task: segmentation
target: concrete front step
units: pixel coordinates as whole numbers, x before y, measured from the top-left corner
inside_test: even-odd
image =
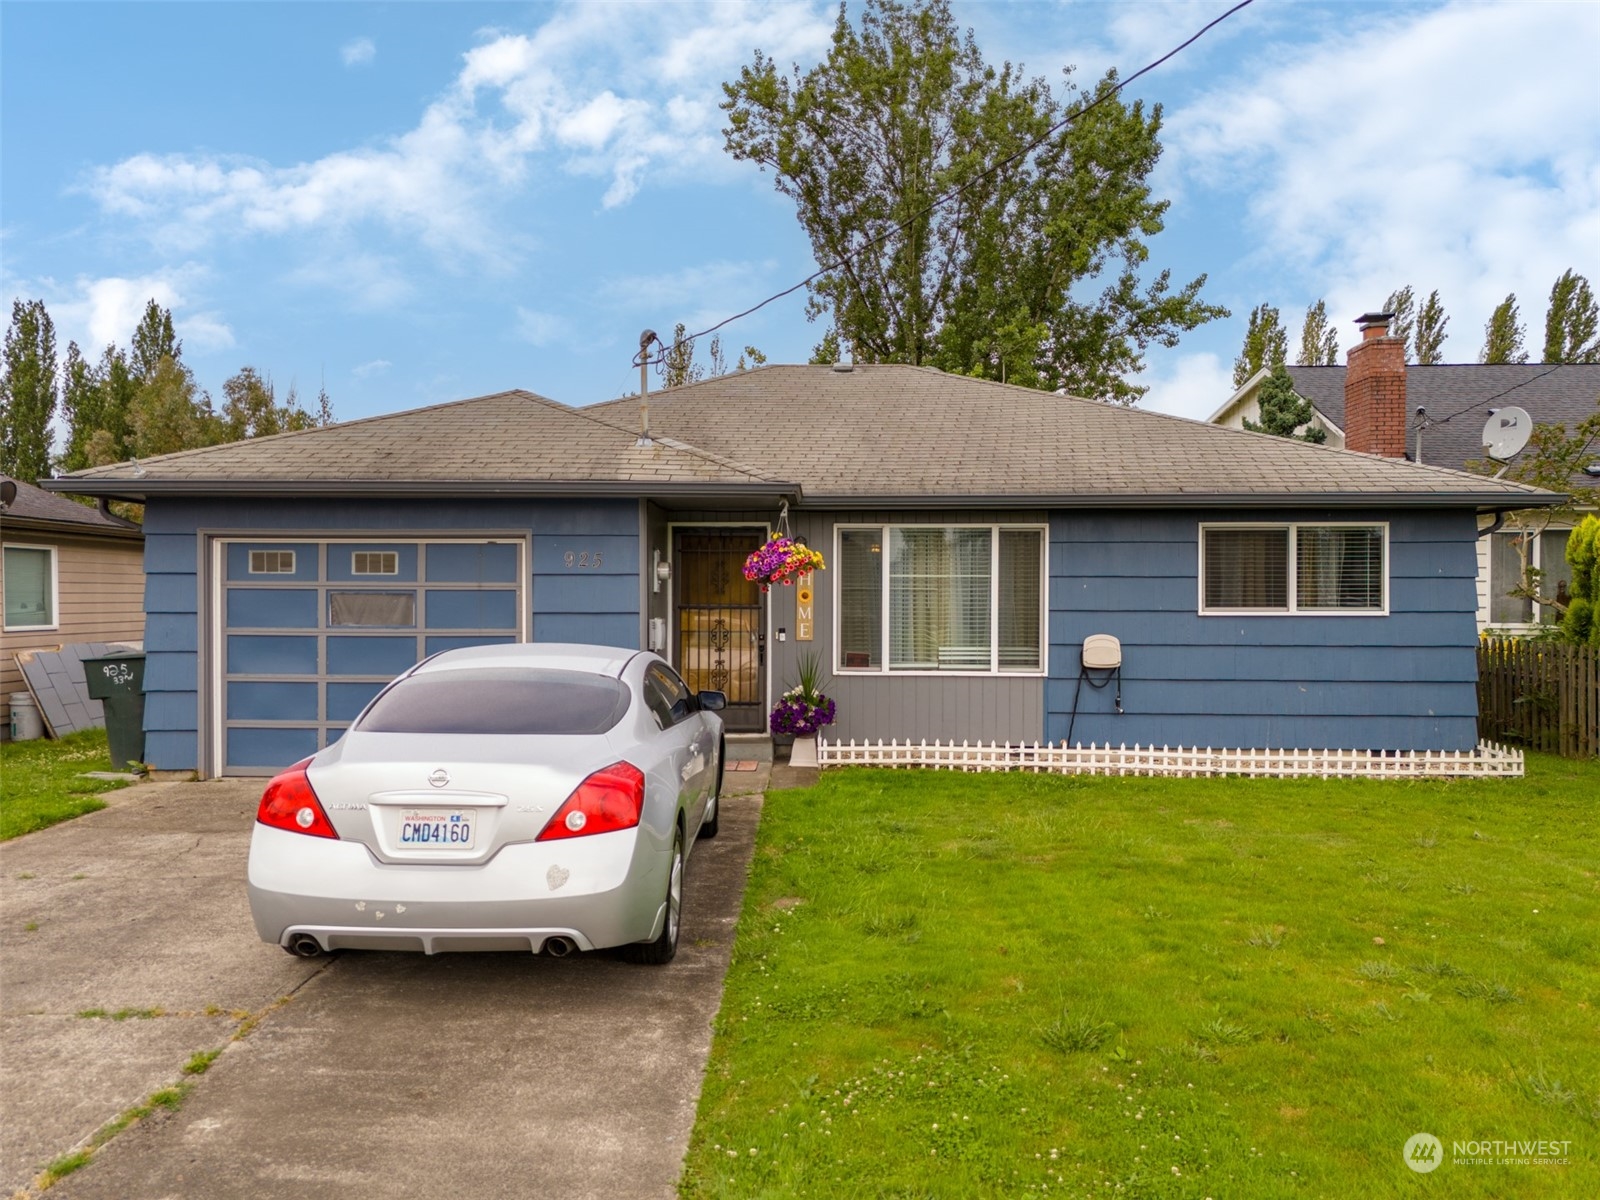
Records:
[[[773,762],[773,743],[770,734],[738,733],[729,733],[725,735],[727,759],[731,762],[739,761]]]

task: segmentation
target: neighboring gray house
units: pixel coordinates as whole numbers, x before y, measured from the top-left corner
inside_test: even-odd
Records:
[[[78,473],[51,486],[146,503],[148,759],[208,775],[269,772],[333,740],[384,682],[422,656],[454,645],[534,639],[659,646],[694,685],[728,691],[730,729],[756,730],[808,649],[830,667],[842,738],[1062,739],[1068,730],[1084,637],[1109,632],[1123,642],[1123,714],[1112,712],[1112,692],[1084,688],[1073,740],[1273,748],[1468,749],[1477,743],[1473,599],[1478,515],[1556,500],[1527,487],[907,366],[767,366],[650,396],[647,444],[636,399],[575,409],[520,391]],[[791,529],[825,554],[808,622],[793,587],[762,593],[739,570],[786,508]]]
[[[1405,418],[1397,444],[1361,448],[1430,464],[1457,468],[1486,460],[1480,436],[1492,409],[1514,406],[1525,409],[1536,423],[1574,426],[1600,409],[1600,364],[1533,364],[1404,365],[1400,377],[1399,410]],[[1509,594],[1520,583],[1521,559],[1515,542],[1522,533],[1501,530],[1479,540],[1477,619],[1479,627],[1530,629],[1555,616],[1525,597]],[[1314,411],[1311,424],[1326,431],[1326,446],[1357,448],[1347,440],[1346,367],[1287,367],[1297,394],[1311,403]],[[1544,572],[1544,583],[1553,594],[1563,579],[1571,581],[1565,551],[1569,527],[1557,522],[1537,536],[1529,547],[1530,564]],[[1247,381],[1208,420],[1229,428],[1243,428],[1244,419],[1259,419],[1258,392],[1270,372],[1263,370]],[[1574,484],[1594,486],[1600,479],[1574,480]],[[1418,408],[1425,410],[1426,419],[1418,420]]]

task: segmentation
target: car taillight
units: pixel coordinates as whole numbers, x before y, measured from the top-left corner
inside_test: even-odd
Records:
[[[272,779],[264,792],[257,814],[258,822],[277,829],[335,839],[339,836],[330,823],[308,778],[305,767],[312,761],[308,758],[292,766]]]
[[[619,762],[595,772],[585,779],[556,812],[538,836],[540,842],[607,832],[635,827],[639,824],[645,789],[644,775],[639,769],[626,762]]]

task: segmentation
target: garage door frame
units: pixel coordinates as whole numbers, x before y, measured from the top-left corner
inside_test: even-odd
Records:
[[[342,530],[261,529],[199,531],[205,576],[200,592],[198,675],[202,687],[197,706],[202,720],[200,777],[257,773],[248,769],[229,770],[227,758],[227,622],[228,546],[240,543],[314,543],[318,546],[319,567],[316,580],[299,586],[316,588],[319,595],[319,622],[314,632],[323,639],[328,635],[326,607],[320,597],[339,582],[327,577],[328,546],[351,545],[374,546],[386,543],[419,546],[418,580],[411,584],[420,594],[427,586],[423,564],[429,544],[510,544],[516,547],[517,564],[512,585],[517,598],[516,642],[531,641],[531,588],[532,530],[477,530],[457,533],[424,529]],[[427,637],[419,609],[417,635]],[[329,678],[325,670],[318,670],[319,682]]]

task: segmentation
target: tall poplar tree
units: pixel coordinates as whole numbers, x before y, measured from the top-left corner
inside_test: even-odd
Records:
[[[1168,202],[1154,198],[1147,180],[1160,155],[1161,110],[1109,96],[1116,75],[1109,73],[1084,97],[1069,80],[1061,94],[1011,64],[989,65],[969,31],[961,35],[946,0],[865,0],[855,25],[842,4],[830,48],[817,67],[787,74],[761,52],[725,88],[725,147],[733,157],[773,171],[776,189],[792,199],[823,273],[809,285],[808,317],[825,317],[858,361],[913,363],[1128,404],[1147,390],[1129,382],[1150,344],[1175,345],[1182,333],[1227,311],[1199,299],[1204,275],[1175,288],[1169,270],[1147,276],[1148,240],[1162,229]],[[1093,96],[1104,102],[1053,132],[1068,110]],[[935,208],[934,200],[959,189],[959,196]]]
[[[1287,355],[1287,334],[1281,323],[1279,309],[1263,303],[1251,311],[1242,349],[1233,366],[1233,383],[1236,389],[1262,369],[1275,367],[1285,362]]]
[[[130,360],[139,379],[146,380],[152,379],[163,357],[169,357],[176,361],[181,358],[182,342],[176,338],[171,310],[161,307],[153,297],[148,302],[142,317],[132,336]]]
[[[11,323],[5,336],[3,366],[0,370],[0,472],[28,482],[50,475],[53,437],[50,424],[57,406],[57,358],[53,323],[42,301],[14,299]]]
[[[1520,323],[1517,303],[1514,293],[1509,295],[1493,311],[1485,327],[1485,341],[1480,356],[1480,362],[1487,364],[1527,363],[1528,356],[1524,348],[1525,326]]]
[[[1406,352],[1407,362],[1415,358],[1413,335],[1416,323],[1414,292],[1409,284],[1390,294],[1384,306],[1384,311],[1394,314],[1390,326],[1390,336],[1401,338],[1406,344]]]
[[[1447,336],[1444,330],[1450,318],[1444,313],[1437,288],[1431,293],[1418,312],[1416,322],[1412,348],[1415,361],[1423,365],[1437,365],[1444,361],[1442,347]]]
[[[1329,321],[1324,300],[1320,298],[1307,309],[1302,329],[1300,347],[1296,362],[1300,366],[1338,366],[1338,346],[1337,333]]]
[[[1568,269],[1556,281],[1552,288],[1546,319],[1543,361],[1550,363],[1600,363],[1600,311],[1587,278]]]

